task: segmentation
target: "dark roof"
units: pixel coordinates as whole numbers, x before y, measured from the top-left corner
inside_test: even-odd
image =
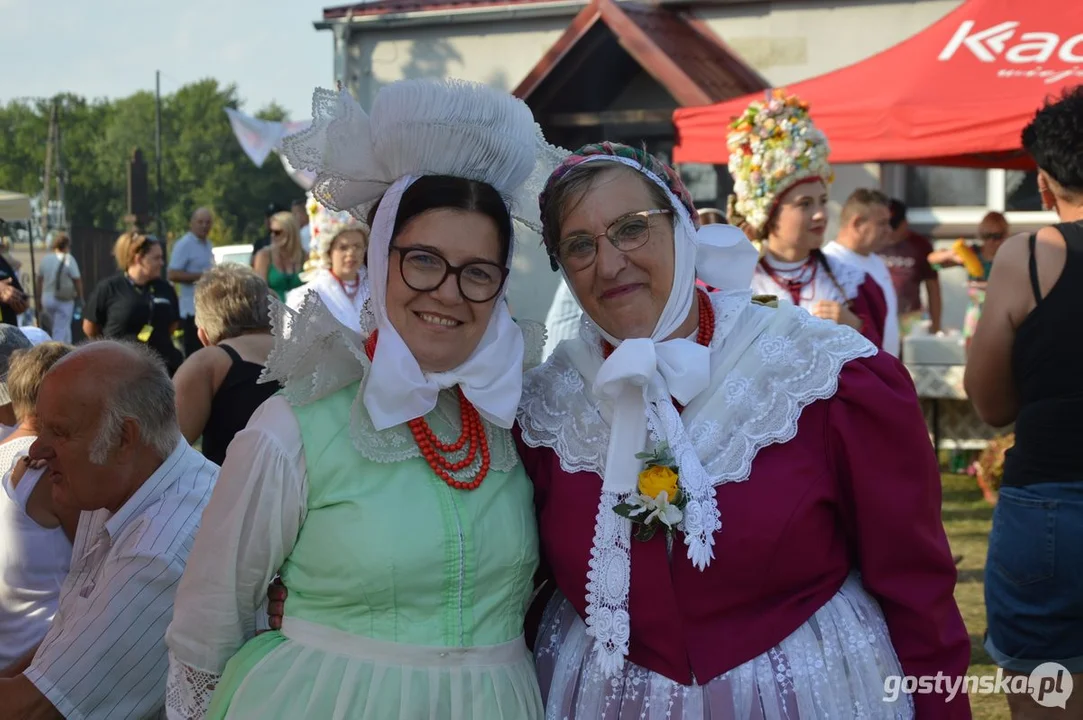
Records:
[[[555,0],[374,0],[373,2],[357,3],[325,8],[323,12],[324,21],[348,17],[350,13],[355,17],[439,10],[456,10],[506,6],[539,4]]]
[[[767,88],[764,80],[738,57],[702,22],[685,14],[662,6],[609,0],[591,0],[513,93],[526,100],[551,73],[593,26],[601,22],[617,37],[622,47],[682,105],[689,106],[710,104]]]
[[[706,25],[697,19],[660,7],[621,2],[618,6],[654,43],[658,49],[674,62],[685,74],[715,102],[763,89],[767,86],[760,77],[731,51]]]

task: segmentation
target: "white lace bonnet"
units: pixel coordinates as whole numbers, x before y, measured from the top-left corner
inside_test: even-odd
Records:
[[[331,210],[346,211],[365,222],[369,210],[397,181],[406,176],[449,175],[486,183],[502,194],[515,222],[540,233],[537,198],[550,173],[568,153],[547,143],[527,104],[509,94],[485,85],[459,80],[403,80],[381,88],[368,114],[348,92],[317,89],[313,95],[313,123],[308,129],[283,139],[283,150],[292,165],[318,175],[310,191],[315,200]]]
[[[379,202],[369,238],[368,261],[371,304],[380,339],[364,391],[364,404],[379,431],[425,415],[435,407],[440,390],[458,385],[486,420],[506,429],[512,426],[521,393],[524,341],[505,304],[499,299],[479,346],[463,365],[445,373],[424,373],[387,317],[385,302],[389,247],[401,196],[414,181],[425,175],[446,175],[486,183],[500,193],[516,223],[539,232],[541,228],[536,198],[548,175],[564,155],[546,143],[527,104],[505,92],[480,84],[457,80],[404,80],[382,87],[367,113],[348,92],[317,89],[313,96],[313,120],[310,128],[282,140],[283,151],[292,166],[317,175],[310,192],[317,202],[334,211],[345,211],[364,221],[374,203]]]

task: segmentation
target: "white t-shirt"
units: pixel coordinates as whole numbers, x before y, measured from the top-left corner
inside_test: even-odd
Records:
[[[901,341],[898,320],[898,300],[890,272],[882,258],[875,254],[864,256],[836,242],[831,242],[822,249],[824,253],[841,261],[861,268],[879,285],[885,296],[887,307],[887,314],[883,336],[883,350],[896,357],[900,354]]]
[[[62,255],[55,253],[50,253],[43,258],[37,272],[42,277],[42,288],[43,294],[55,295],[57,290],[59,280],[66,274],[73,281],[81,278],[79,267],[73,256],[69,253]],[[64,269],[60,269],[62,263]]]

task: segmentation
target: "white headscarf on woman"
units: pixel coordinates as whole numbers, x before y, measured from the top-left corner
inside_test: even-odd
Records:
[[[522,387],[523,337],[500,295],[478,348],[463,365],[445,373],[424,372],[387,317],[386,298],[389,248],[402,195],[418,178],[427,175],[447,175],[486,183],[501,193],[514,219],[531,227],[538,224],[527,213],[536,213],[536,178],[552,169],[543,162],[557,157],[544,141],[527,105],[511,95],[481,84],[439,80],[408,80],[382,87],[367,114],[347,92],[317,91],[314,97],[314,123],[309,129],[282,141],[287,156],[293,167],[318,173],[311,193],[324,206],[363,218],[373,202],[379,202],[370,237],[367,260],[378,341],[362,400],[377,431],[426,415],[435,407],[440,390],[458,385],[485,419],[505,429],[512,426]]]
[[[631,522],[613,509],[635,491],[643,461],[638,457],[650,437],[657,445],[667,444],[678,466],[678,483],[686,501],[678,529],[683,533],[689,559],[702,571],[713,558],[714,531],[722,527],[711,481],[688,435],[673,399],[685,406],[711,386],[711,351],[691,338],[670,338],[686,320],[696,300],[696,277],[716,288],[740,291],[748,289],[759,254],[740,229],[718,224],[696,228],[687,208],[660,177],[633,158],[604,154],[587,156],[579,162],[616,162],[638,171],[664,191],[674,214],[674,266],[671,292],[649,338],[615,338],[598,327],[598,333],[616,349],[604,359],[599,348],[585,341],[572,341],[557,348],[583,376],[610,425],[592,553],[593,558],[587,586],[587,625],[601,647],[597,659],[605,673],[615,676],[625,660],[630,636],[629,595]]]

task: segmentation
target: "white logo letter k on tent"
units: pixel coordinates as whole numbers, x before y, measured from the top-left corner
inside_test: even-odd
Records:
[[[1006,43],[1014,34],[1015,29],[1019,26],[1019,22],[1015,21],[1004,22],[991,28],[970,34],[975,22],[968,20],[961,24],[958,30],[939,55],[939,61],[946,61],[952,58],[957,50],[964,45],[982,62],[990,63],[994,61],[996,57],[1004,52]]]

